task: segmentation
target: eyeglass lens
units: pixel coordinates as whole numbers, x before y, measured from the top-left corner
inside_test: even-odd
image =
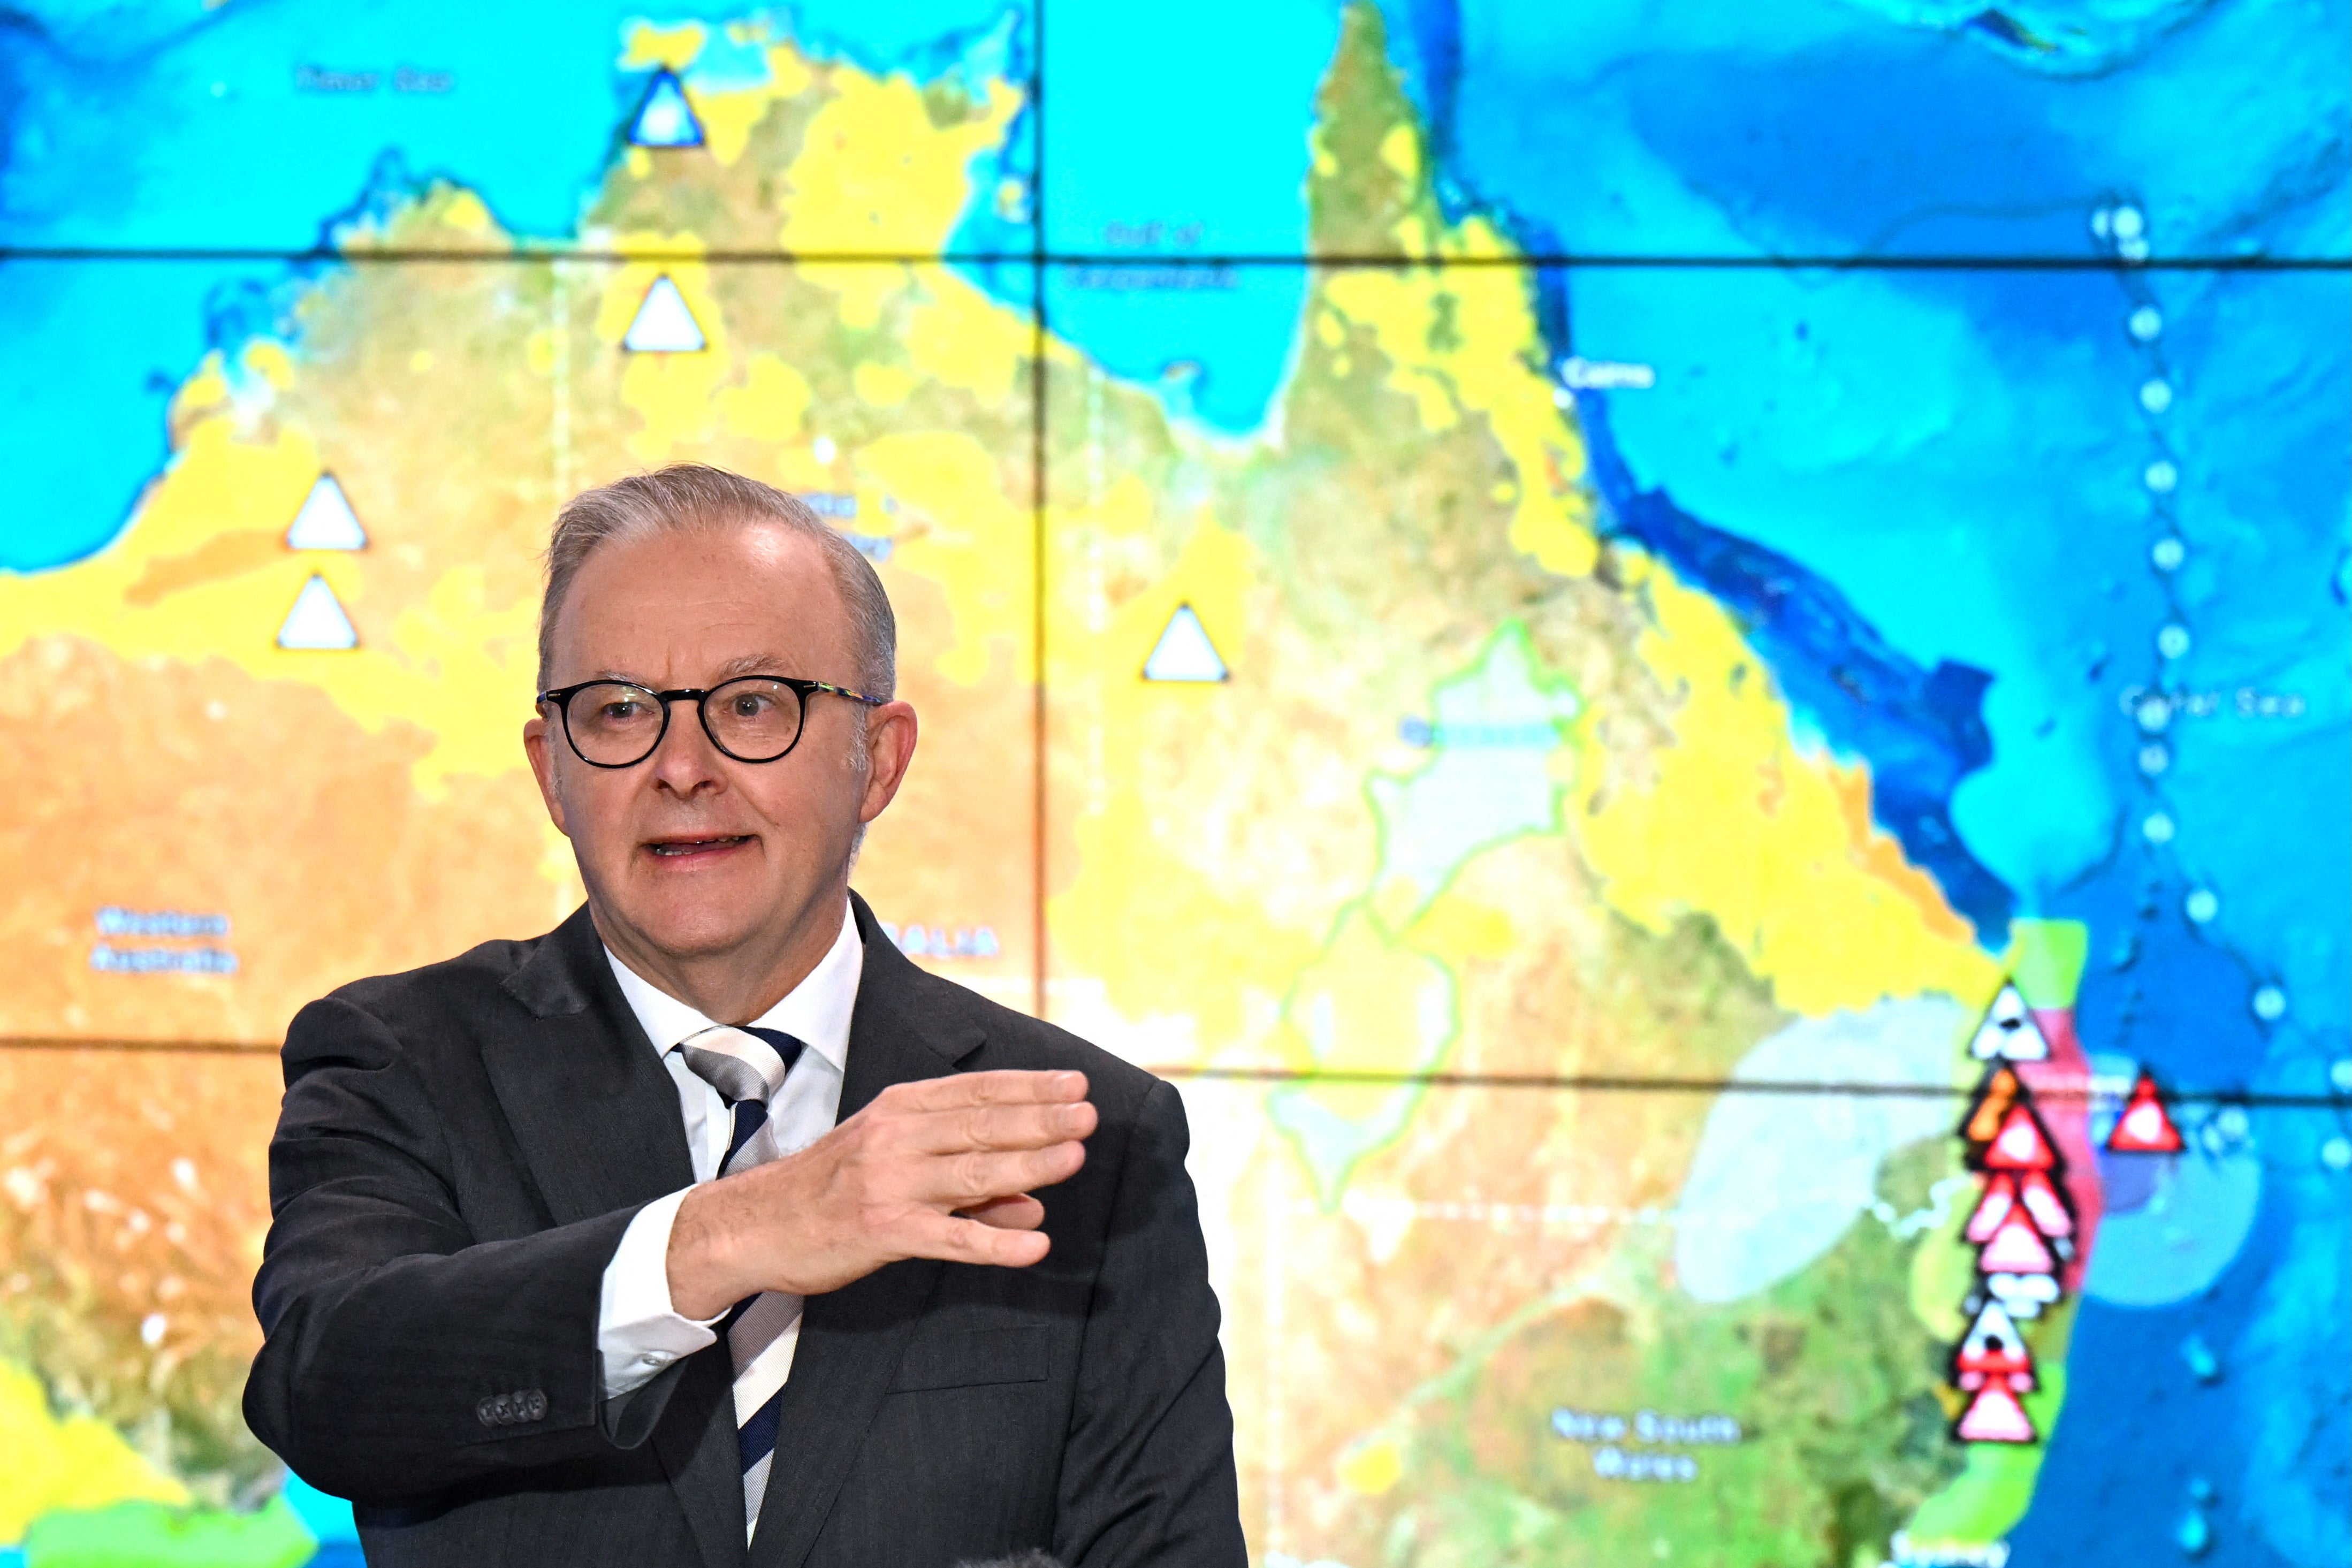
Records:
[[[797,740],[803,718],[800,693],[782,682],[760,678],[743,678],[715,687],[701,701],[701,721],[708,734],[722,752],[740,762],[766,762],[782,756]],[[663,704],[652,690],[624,682],[601,682],[583,688],[572,696],[564,712],[567,734],[583,760],[601,766],[626,766],[645,759],[658,744],[666,730]]]

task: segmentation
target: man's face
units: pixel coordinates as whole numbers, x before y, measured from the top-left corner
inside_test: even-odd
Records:
[[[804,729],[789,755],[766,764],[737,762],[716,750],[689,703],[674,703],[662,743],[646,761],[616,770],[590,766],[572,750],[550,708],[526,726],[525,744],[555,824],[571,838],[603,936],[633,966],[740,960],[755,969],[782,963],[814,939],[829,944],[857,829],[888,804],[913,749],[913,712],[900,702],[874,711],[862,732],[857,703],[820,692],[808,697]],[[753,525],[666,534],[601,546],[578,571],[559,616],[548,679],[551,688],[600,679],[624,679],[653,689],[707,689],[739,675],[788,676],[858,689],[850,624],[825,559],[812,542],[774,527]]]

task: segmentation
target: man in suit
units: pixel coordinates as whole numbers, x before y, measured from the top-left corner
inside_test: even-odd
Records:
[[[1037,1551],[1074,1568],[1244,1564],[1217,1325],[1174,1090],[1075,1037],[918,970],[885,936],[847,879],[864,828],[890,803],[916,749],[915,712],[893,697],[893,622],[866,560],[797,500],[740,477],[689,465],[586,492],[558,518],[541,626],[541,701],[523,740],[554,823],[572,840],[589,900],[551,933],[342,988],[295,1017],[283,1051],[287,1089],[270,1158],[274,1220],[255,1296],[266,1339],[245,1394],[251,1427],[310,1482],[353,1500],[369,1561],[392,1565],[677,1564],[698,1568],[932,1568]]]

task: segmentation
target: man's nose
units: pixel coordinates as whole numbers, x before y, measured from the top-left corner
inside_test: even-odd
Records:
[[[702,726],[698,706],[684,700],[672,702],[667,728],[648,763],[656,784],[683,796],[723,786],[722,759]]]

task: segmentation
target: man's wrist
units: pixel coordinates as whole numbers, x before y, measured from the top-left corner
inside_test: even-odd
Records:
[[[682,1316],[701,1320],[716,1316],[751,1290],[740,1288],[729,1278],[728,1255],[731,1251],[723,1217],[728,1194],[719,1192],[720,1183],[698,1184],[686,1194],[671,1228],[667,1258],[667,1279],[673,1310]]]
[[[622,1395],[646,1383],[670,1364],[711,1344],[717,1312],[692,1320],[676,1311],[667,1279],[667,1253],[677,1215],[690,1189],[681,1189],[645,1205],[632,1218],[606,1266],[600,1284],[597,1341],[605,1397]]]

